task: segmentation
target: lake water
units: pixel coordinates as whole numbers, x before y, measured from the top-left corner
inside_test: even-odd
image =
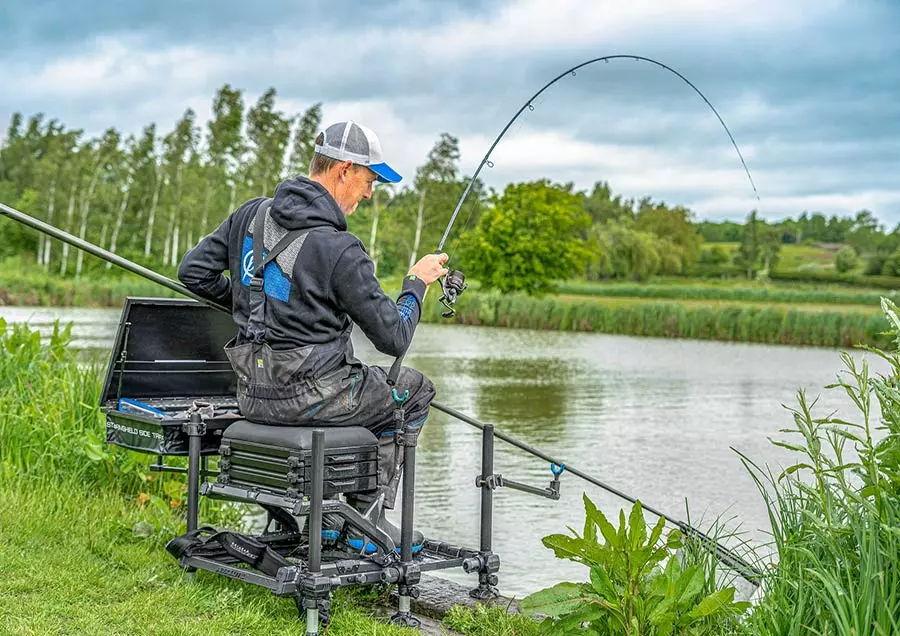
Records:
[[[484,421],[677,518],[685,519],[685,500],[689,501],[692,520],[734,517],[751,539],[765,541],[766,515],[760,496],[732,447],[759,462],[776,466],[791,459],[786,453],[766,440],[791,424],[791,414],[783,407],[797,405],[796,392],[803,388],[811,398],[820,397],[815,412],[823,416],[835,410],[855,420],[849,399],[838,390],[824,390],[842,369],[838,351],[831,350],[472,327],[421,325],[406,361],[435,381],[439,401]],[[585,576],[582,566],[556,560],[540,543],[541,536],[583,525],[582,492],[586,492],[609,517],[629,505],[569,474],[562,475],[562,499],[556,502],[508,489],[499,489],[495,494],[494,548],[501,556],[500,588],[509,595],[523,595],[560,580],[580,580]],[[417,480],[416,524],[429,537],[478,548],[479,494],[473,480],[480,471],[480,431],[435,411],[420,438]],[[0,317],[13,322],[27,322],[46,331],[54,319],[73,322],[74,347],[96,349],[110,348],[120,313],[118,309],[57,309],[0,307]],[[547,464],[497,440],[496,473],[542,488],[552,477]],[[390,364],[363,337],[357,337],[357,356],[370,364]],[[459,572],[451,578],[469,583],[475,579]],[[868,356],[875,371],[885,368]]]

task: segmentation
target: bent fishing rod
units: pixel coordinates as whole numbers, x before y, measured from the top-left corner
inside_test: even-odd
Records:
[[[705,103],[712,111],[727,134],[740,160],[757,200],[759,200],[759,194],[744,158],[731,132],[716,109],[700,89],[682,74],[670,66],[651,58],[638,55],[624,54],[617,54],[598,57],[580,63],[562,72],[545,84],[525,102],[505,125],[488,149],[468,183],[455,208],[437,248],[437,253],[441,252],[460,211],[479,175],[485,166],[494,167],[489,158],[496,147],[506,134],[510,128],[527,108],[530,112],[535,110],[534,101],[547,90],[563,78],[576,75],[578,70],[599,62],[609,62],[615,60],[631,60],[649,63],[672,73],[689,86]]]
[[[760,199],[758,191],[743,155],[733,135],[718,111],[700,89],[684,75],[667,64],[645,56],[626,54],[615,54],[593,58],[566,69],[546,83],[526,101],[507,122],[491,144],[474,172],[456,205],[435,252],[441,253],[459,214],[479,175],[485,166],[494,167],[490,157],[496,147],[525,110],[534,111],[536,99],[563,78],[576,75],[578,70],[596,63],[617,60],[630,60],[648,63],[673,74],[691,88],[712,111],[726,133],[736,152],[756,198]],[[671,523],[712,551],[721,562],[739,572],[747,580],[759,586],[763,572],[712,538],[686,523],[648,506],[642,506],[647,510]],[[562,466],[569,472],[633,504],[635,499],[585,473],[565,464],[534,448],[500,431],[495,431],[495,436],[530,454],[550,462],[556,479],[558,479],[557,467]],[[454,314],[454,305],[458,297],[466,288],[464,275],[458,271],[451,271],[440,281],[443,293],[439,301],[448,309],[442,314],[448,318]],[[432,402],[435,408],[479,429],[484,429],[484,424],[446,406]],[[403,358],[402,354],[394,362],[388,375],[389,381],[396,380]]]
[[[128,271],[195,300],[223,313],[232,314],[229,308],[192,292],[183,285],[165,276],[113,253],[40,220],[0,203],[0,214],[66,243]],[[744,579],[758,585],[763,577],[761,570],[698,529],[642,503],[643,508],[655,515],[665,519],[681,530],[685,535],[693,538],[715,555],[717,559],[740,574]],[[525,443],[499,430],[493,430],[494,436],[534,456],[551,463],[556,479],[564,470],[624,500],[634,503],[636,499],[567,463]],[[431,402],[432,407],[480,430],[484,429],[486,425],[452,408],[437,402]],[[538,489],[524,489],[533,493]]]
[[[484,167],[494,167],[490,157],[495,148],[526,109],[534,112],[536,99],[563,78],[570,76],[574,77],[580,69],[601,62],[608,63],[615,60],[630,60],[648,63],[671,73],[685,83],[698,95],[714,114],[726,133],[739,158],[755,196],[759,200],[759,194],[749,169],[741,151],[732,133],[715,107],[699,88],[681,73],[670,66],[657,60],[644,56],[628,54],[615,54],[593,58],[568,68],[546,83],[524,103],[508,121],[491,144],[468,183],[456,205],[435,252],[437,254],[441,253],[460,211]],[[454,305],[459,295],[466,289],[465,276],[459,270],[450,270],[447,275],[440,279],[442,294],[439,300],[446,308],[442,315],[451,318],[455,312]],[[393,387],[398,377],[404,355],[396,357],[388,374],[388,383]]]

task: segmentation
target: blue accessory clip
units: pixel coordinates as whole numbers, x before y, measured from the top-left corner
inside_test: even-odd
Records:
[[[398,393],[397,389],[395,387],[392,391],[392,398],[396,404],[401,405],[408,399],[409,393],[408,389],[403,392],[402,398]]]
[[[556,477],[560,476],[565,470],[565,464],[561,464],[557,465],[557,464],[551,462],[550,466],[552,474]]]

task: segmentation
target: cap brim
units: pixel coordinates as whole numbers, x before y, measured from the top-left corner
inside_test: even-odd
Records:
[[[375,173],[377,177],[377,181],[384,183],[396,183],[401,181],[402,177],[398,173],[385,163],[381,163],[377,164],[371,164],[366,166]]]

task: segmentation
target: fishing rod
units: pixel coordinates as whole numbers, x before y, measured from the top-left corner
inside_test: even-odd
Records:
[[[716,109],[698,87],[682,74],[670,66],[651,58],[638,55],[624,54],[617,54],[593,58],[567,69],[546,83],[519,108],[491,144],[468,183],[456,205],[435,252],[441,253],[462,207],[484,166],[494,167],[489,157],[509,129],[526,109],[535,110],[534,102],[538,97],[564,77],[575,76],[578,70],[596,63],[625,59],[646,62],[672,73],[694,90],[712,111],[724,129],[737,153],[757,200],[759,200],[759,194],[745,160],[733,135]],[[439,280],[442,291],[439,301],[446,308],[442,315],[447,318],[452,317],[455,312],[454,306],[458,297],[467,287],[463,273],[457,270],[452,270]],[[404,355],[400,355],[396,358],[389,371],[387,378],[389,385],[394,386],[399,375]]]
[[[638,55],[622,54],[617,54],[593,58],[567,69],[542,86],[539,90],[526,101],[506,124],[488,149],[468,183],[455,208],[437,248],[437,253],[441,252],[458,215],[480,173],[485,166],[494,167],[490,159],[491,154],[512,125],[527,108],[531,111],[535,111],[534,100],[557,82],[567,76],[575,76],[577,71],[584,67],[603,61],[607,63],[613,60],[627,59],[649,63],[674,74],[695,91],[712,111],[724,129],[737,153],[757,200],[759,200],[759,194],[743,156],[731,132],[718,112],[709,100],[694,84],[678,71],[667,65],[654,59]]]
[[[484,166],[494,167],[489,157],[511,127],[526,109],[535,111],[534,100],[563,78],[576,75],[578,70],[601,61],[607,63],[613,60],[631,60],[649,63],[673,74],[689,86],[712,111],[725,131],[740,160],[756,198],[760,199],[758,191],[743,155],[732,133],[715,107],[697,86],[681,73],[665,63],[645,56],[625,54],[617,54],[593,58],[578,64],[562,72],[546,83],[524,103],[508,121],[489,147],[459,199],[437,247],[437,254],[442,251],[460,211]],[[688,524],[649,506],[643,505],[646,510],[676,526],[686,535],[692,537],[714,553],[717,559],[741,574],[747,580],[759,586],[763,574],[761,570],[701,531]],[[495,431],[494,435],[516,447],[535,456],[550,462],[553,467],[561,467],[582,479],[634,504],[636,499],[617,489],[535,448],[500,431]],[[464,278],[460,272],[449,273],[441,283],[445,293],[441,300],[448,309],[444,316],[453,315],[453,305],[461,292],[465,289]],[[484,424],[442,404],[432,402],[433,407],[479,429],[484,430]],[[395,361],[391,371],[398,370],[402,356]],[[451,281],[449,295],[447,281]],[[554,475],[559,477],[555,468]]]

